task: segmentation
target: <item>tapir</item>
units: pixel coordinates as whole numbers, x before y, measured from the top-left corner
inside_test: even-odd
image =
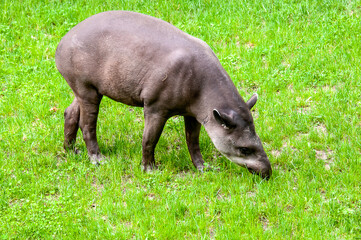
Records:
[[[256,103],[258,95],[254,94],[246,103],[241,97],[230,77],[221,65],[215,54],[205,42],[184,32],[167,22],[156,18],[138,13],[125,11],[110,11],[94,15],[81,22],[73,28],[61,39],[55,54],[56,66],[74,93],[75,98],[64,114],[64,149],[76,151],[74,145],[79,126],[83,134],[89,157],[92,163],[99,164],[103,159],[97,142],[96,129],[99,106],[103,96],[125,104],[144,108],[144,129],[142,143],[142,167],[146,172],[155,168],[154,151],[167,119],[176,115],[184,116],[186,142],[193,164],[198,170],[203,171],[204,164],[199,145],[200,131],[202,124],[217,149],[232,162],[245,167],[251,172],[267,179],[272,175],[271,165],[259,137],[256,133],[254,123],[250,110]]]

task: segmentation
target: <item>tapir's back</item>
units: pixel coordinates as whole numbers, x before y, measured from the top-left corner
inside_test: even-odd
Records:
[[[128,41],[132,39],[125,39],[134,36],[133,41],[140,37],[142,41],[152,42],[154,44],[161,44],[163,48],[179,46],[184,46],[190,42],[191,40],[192,44],[188,46],[194,45],[195,39],[200,44],[202,44],[206,47],[208,47],[206,43],[187,34],[167,22],[157,18],[135,12],[119,11],[110,11],[97,14],[90,17],[81,22],[68,32],[62,41],[75,35],[84,42],[93,42],[95,37],[100,34],[104,37],[118,35],[122,40],[121,35],[124,34],[123,39]],[[61,41],[59,45],[63,43]]]
[[[138,13],[119,11],[111,11],[95,15],[81,22],[66,34],[59,44],[56,53],[56,63],[59,70],[76,94],[79,81],[84,81],[85,85],[92,85],[98,89],[101,94],[130,105],[143,105],[143,100],[140,95],[144,85],[147,81],[154,85],[160,80],[167,78],[171,81],[169,74],[173,65],[182,60],[183,64],[187,64],[187,59],[195,56],[210,59],[205,61],[210,65],[210,60],[218,61],[206,43],[185,33],[168,23],[159,19]]]

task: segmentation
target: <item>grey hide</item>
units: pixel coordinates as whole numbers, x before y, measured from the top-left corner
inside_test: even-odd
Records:
[[[250,110],[257,101],[257,94],[253,95],[247,103],[241,97],[232,81],[209,46],[204,42],[183,32],[165,21],[139,13],[120,11],[111,11],[97,14],[79,23],[64,36],[57,47],[55,59],[57,68],[74,92],[75,98],[64,114],[65,118],[64,131],[65,135],[64,146],[66,150],[75,150],[74,145],[79,126],[82,132],[90,160],[98,165],[103,159],[97,143],[96,128],[99,105],[103,96],[125,104],[144,108],[145,124],[142,143],[142,165],[145,171],[155,168],[154,150],[167,119],[175,115],[183,115],[185,124],[186,141],[194,167],[202,171],[205,165],[199,147],[199,135],[202,124],[217,149],[232,162],[245,167],[250,171],[268,179],[272,172],[270,163],[255,129],[253,120]]]

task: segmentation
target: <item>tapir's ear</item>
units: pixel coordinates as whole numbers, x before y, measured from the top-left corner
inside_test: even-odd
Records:
[[[226,129],[234,128],[236,125],[234,123],[232,116],[226,113],[218,111],[219,110],[215,109],[213,110],[213,114],[217,122],[221,125]]]
[[[258,98],[258,94],[256,93],[255,92],[247,102],[248,107],[251,111],[252,107],[256,104]]]

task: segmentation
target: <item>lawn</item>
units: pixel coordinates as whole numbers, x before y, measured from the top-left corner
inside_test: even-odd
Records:
[[[326,0],[322,1],[219,1],[172,0],[168,1],[103,1],[31,0],[15,1],[1,0],[0,6],[0,239],[255,239],[357,239],[361,237],[361,1]],[[156,162],[159,169],[151,174],[143,173],[140,168],[142,131],[144,126],[142,109],[126,106],[104,97],[101,105],[98,126],[98,138],[101,151],[107,158],[107,163],[98,167],[90,164],[80,131],[76,145],[81,151],[80,155],[63,151],[63,114],[74,98],[73,93],[56,68],[54,58],[56,47],[62,37],[76,24],[94,14],[108,10],[126,10],[139,12],[157,17],[169,22],[184,31],[207,42],[218,57],[246,101],[256,91],[260,97],[253,111],[256,128],[273,167],[273,176],[267,182],[230,162],[217,151],[203,128],[200,141],[202,154],[210,170],[202,174],[195,169],[190,159],[185,140],[183,117],[174,117],[168,121],[156,150]]]

